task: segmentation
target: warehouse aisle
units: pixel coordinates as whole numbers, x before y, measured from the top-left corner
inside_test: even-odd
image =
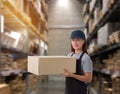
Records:
[[[65,81],[63,77],[55,76],[49,76],[49,80],[48,81],[43,83],[40,85],[38,90],[36,94],[64,94],[65,84],[64,85]]]
[[[49,80],[41,84],[37,90],[36,94],[64,94],[65,88],[65,81],[64,77],[56,76],[49,76]],[[90,90],[90,94],[97,94],[95,90],[91,88]],[[34,94],[36,93],[31,93]]]

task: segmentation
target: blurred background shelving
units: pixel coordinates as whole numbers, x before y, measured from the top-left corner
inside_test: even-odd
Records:
[[[119,94],[120,92],[118,88],[120,85],[120,84],[118,84],[120,80],[120,63],[119,59],[120,55],[120,21],[119,17],[120,11],[120,0],[90,0],[87,2],[85,2],[83,9],[83,14],[85,26],[88,38],[87,37],[88,50],[89,54],[93,60],[94,64],[93,81],[91,85],[97,92],[99,94]]]
[[[32,74],[29,74],[27,71],[27,56],[30,55],[46,55],[47,53],[47,48],[48,44],[47,37],[48,30],[47,23],[48,18],[47,9],[47,4],[45,0],[0,0],[0,47],[0,93],[5,94],[29,94],[36,89],[38,78],[40,83],[41,80],[41,82],[48,78],[45,76],[38,77]]]

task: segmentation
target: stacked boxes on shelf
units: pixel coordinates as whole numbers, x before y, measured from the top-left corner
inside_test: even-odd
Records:
[[[10,47],[14,47],[15,41],[15,39],[14,38],[9,36],[6,34],[2,33],[1,35],[1,39],[2,45],[5,45]]]
[[[92,84],[92,88],[97,91],[99,86],[99,84],[97,76],[94,75],[93,77]]]
[[[107,60],[103,60],[104,64],[105,64],[104,67],[106,70],[113,71],[114,69],[114,61],[111,59]]]
[[[45,0],[42,1],[38,0],[32,0],[30,1],[29,2],[30,6],[29,7],[29,15],[33,24],[39,32],[40,33],[45,32],[43,31],[48,30],[47,27],[46,21],[48,18],[48,14],[47,9],[48,11],[47,7],[47,3],[46,5]]]
[[[13,62],[12,55],[8,53],[1,53],[1,67],[2,65],[1,70],[3,71],[7,71],[12,70],[12,66],[11,68]]]
[[[113,90],[112,94],[120,94],[120,78],[118,77],[114,78],[112,78],[112,88]]]
[[[110,22],[106,23],[103,27],[101,27],[97,33],[97,41],[96,43],[96,39],[93,39],[90,44],[89,47],[89,51],[88,49],[89,53],[91,53],[97,51],[98,49],[103,47],[106,46],[116,43],[119,43],[120,41],[120,26],[119,28],[120,23],[111,23]]]
[[[90,44],[88,49],[88,53],[92,53],[98,50],[97,43],[97,39],[93,39]]]
[[[114,77],[116,78],[112,78],[112,82],[111,80],[108,80],[104,78],[102,78],[102,84],[101,88],[102,90],[102,94],[119,94],[120,92],[120,88],[119,90],[120,84],[120,78],[118,77]],[[95,83],[94,82],[94,84],[95,84]]]
[[[19,33],[18,32],[19,36],[18,37],[16,36],[11,36],[11,35],[10,31],[11,32],[10,30],[8,34],[8,32],[6,33],[1,33],[1,41],[2,45],[5,45],[7,47],[11,47],[16,49],[21,50],[24,52],[26,51],[26,43],[27,39],[26,38],[23,34]],[[12,32],[15,33],[17,32]]]
[[[95,6],[96,0],[91,0],[90,5],[90,13],[92,11]]]
[[[11,77],[11,81],[9,78],[8,80],[8,84],[0,84],[0,94],[26,94],[26,87],[25,80],[23,80],[23,77],[20,73],[19,75]],[[42,79],[42,75],[41,77],[40,75],[38,80],[38,76],[33,75],[29,75],[29,87],[32,92],[33,90],[37,89],[38,83],[40,84],[41,82],[40,83],[37,81],[42,81],[43,77]]]
[[[30,6],[29,7],[29,15],[31,19],[31,21],[35,28],[40,31],[41,27],[39,26],[41,25],[40,20],[40,14],[38,13],[36,8],[35,7],[34,2],[30,1],[29,1]]]
[[[11,4],[17,9],[19,9],[19,11],[23,12],[24,0],[7,0],[10,1]]]
[[[39,48],[39,45],[36,43],[32,41],[29,43],[29,52],[31,53],[35,53],[36,54]]]
[[[26,42],[27,44],[27,40],[25,36],[26,35],[21,34],[21,35],[15,48],[23,51],[24,52],[26,52],[27,47],[25,46],[27,46]]]
[[[100,63],[102,62],[97,62],[99,61],[98,58],[96,58],[92,61],[94,62],[93,67],[98,70],[102,70],[104,68],[104,64]]]
[[[46,0],[42,0],[41,2],[42,6],[42,13],[43,13],[46,20],[48,20],[48,7],[45,1]]]
[[[41,26],[41,33],[46,32],[44,31],[48,31],[47,24],[46,23],[46,19],[45,21],[44,16],[45,15],[41,14],[41,23],[42,21]]]
[[[89,34],[91,34],[92,33],[94,28],[95,28],[94,25],[94,19],[92,18],[90,19],[89,20]]]
[[[110,81],[108,81],[104,78],[102,78],[102,87],[101,85],[102,89],[102,94],[112,94],[112,82]]]
[[[99,14],[100,18],[100,20],[107,11],[108,11],[111,6],[113,6],[113,4],[118,0],[102,0],[102,8]]]
[[[9,53],[1,53],[1,66],[2,66],[1,70],[4,71],[18,70],[26,70],[27,68],[27,59],[20,59],[15,61],[13,60],[13,56]]]
[[[120,41],[120,30],[117,31],[112,33],[109,37],[108,44],[111,45],[109,44],[119,43]]]
[[[48,11],[47,13],[48,10],[46,0],[41,0],[43,1],[39,0],[29,0],[29,2],[27,2],[24,0],[24,11],[31,19],[31,21],[33,25],[32,28],[33,26],[35,30],[35,27],[38,31],[40,33],[45,32],[43,31],[48,30],[46,22],[48,18]]]
[[[25,70],[27,69],[27,59],[20,59],[15,61],[14,61],[12,65],[13,70],[14,69],[18,69]]]
[[[41,1],[39,0],[33,0],[33,2],[38,13],[40,14],[41,12]]]
[[[120,55],[120,50],[116,51],[118,52],[113,53],[113,55],[109,57],[110,58],[102,61],[105,63],[105,69],[112,71],[120,71],[120,57],[119,59]]]
[[[46,31],[42,33],[43,37],[44,35],[45,37],[46,42],[48,39],[48,32]]]
[[[88,3],[84,4],[83,9],[83,13],[84,21],[85,25],[88,21],[89,19],[89,14],[88,13],[89,9],[88,8],[88,4],[86,4]]]
[[[9,83],[11,90],[11,94],[25,94],[25,91],[26,87],[25,82],[22,78],[22,75],[17,75],[13,81],[12,79]]]
[[[119,12],[115,10],[119,9],[118,4],[119,3],[115,3],[119,1],[120,0],[89,0],[91,1],[86,3],[90,5],[89,8],[90,12],[89,13],[89,20],[88,25],[89,35],[93,35],[87,39],[90,39],[89,44],[89,53],[93,53],[90,55],[93,57],[94,61],[94,68],[93,85],[94,89],[98,91],[98,93],[105,94],[119,94],[120,92],[120,88],[119,90],[120,84],[120,80],[119,76],[120,72],[120,58],[119,60],[120,54],[120,50],[117,50],[119,45],[120,39],[120,24],[118,20],[117,22],[117,18],[119,18],[116,14],[116,12],[119,14]],[[112,82],[110,75],[114,75],[114,74],[118,77],[116,78],[112,78]],[[110,53],[114,53],[111,55],[107,54],[110,50]],[[114,18],[112,17],[117,17],[116,20],[111,20]],[[105,57],[101,56],[105,53]],[[98,78],[99,79],[101,79],[99,84]],[[106,49],[104,51],[104,48],[108,48]],[[109,58],[107,59],[102,59],[104,58]],[[103,77],[107,79],[105,79],[101,78]],[[94,33],[91,32],[94,31]],[[97,42],[94,41],[97,40]],[[102,79],[102,84],[101,82]],[[115,15],[114,13],[115,12]],[[115,45],[112,45],[113,44]],[[96,51],[98,52],[95,52]],[[106,52],[107,50],[107,53]],[[117,52],[114,52],[115,51]],[[108,56],[110,57],[107,57]]]
[[[110,0],[102,0],[102,9],[100,13],[101,13],[100,16],[101,14],[100,18],[104,17],[103,16],[108,10],[109,9],[108,4]]]
[[[99,15],[100,11],[100,8],[98,7],[96,7],[94,11],[94,25],[95,27],[98,23],[100,19]]]
[[[106,23],[103,27],[100,28],[98,32],[98,39],[97,39],[97,43],[99,48],[101,48],[102,46],[105,46],[109,44],[112,43],[112,42],[115,43],[115,42],[118,43],[120,41],[120,33],[119,30],[120,28],[119,28],[120,23],[110,23],[110,22]],[[118,31],[116,31],[117,29]],[[114,42],[114,41],[116,41]],[[115,31],[116,31],[116,32]],[[115,37],[114,36],[115,36]]]
[[[87,10],[88,4],[86,4],[88,3],[84,4],[83,9],[83,13],[84,15]]]
[[[38,76],[34,75],[29,75],[29,82],[30,80],[29,85],[30,90],[32,90],[32,91],[36,89],[38,84],[37,85],[38,81]]]
[[[89,33],[90,35],[93,30],[96,25],[97,27],[97,25],[100,21],[102,17],[103,19],[103,15],[109,10],[109,3],[112,2],[114,3],[116,0],[102,0],[102,7],[99,6],[98,8],[98,4],[99,5],[98,3],[97,6],[94,6],[95,4],[96,2],[99,3],[101,2],[98,2],[95,0],[91,0],[90,5],[90,9],[89,7],[90,12],[90,14],[93,9],[93,6],[94,8],[94,10],[92,14],[91,13],[92,17],[85,15],[84,20],[85,24],[86,22],[89,18]],[[86,4],[85,3],[85,5],[86,5]],[[83,11],[84,11],[84,10],[83,9]]]
[[[20,70],[25,70],[27,69],[27,58],[23,59],[20,59],[19,57],[28,55],[26,54],[33,52],[31,53],[42,54],[38,52],[39,46],[39,44],[35,42],[32,41],[37,40],[42,40],[45,42],[46,42],[44,38],[48,37],[47,36],[46,32],[44,32],[45,30],[47,31],[47,26],[46,22],[48,18],[48,14],[47,9],[48,11],[46,0],[0,0],[0,4],[4,5],[0,9],[2,8],[2,11],[0,11],[0,15],[1,14],[2,14],[5,20],[8,19],[10,18],[8,17],[13,17],[14,20],[8,20],[11,22],[3,24],[5,25],[4,27],[6,28],[2,28],[4,32],[0,35],[1,37],[1,43],[6,46],[7,51],[5,51],[5,50],[0,53],[1,55],[0,60],[1,58],[0,66],[1,64],[0,72],[3,73],[8,73],[5,71],[12,72],[12,76],[10,73],[9,75],[10,79],[6,79],[11,81],[8,82],[8,83],[10,87],[11,91],[10,93],[9,90],[5,92],[2,92],[1,88],[2,89],[3,89],[0,85],[0,94],[25,94],[28,87],[25,86],[27,86],[25,82],[25,80],[23,80],[24,76],[22,75],[21,71],[18,73],[16,73],[17,72]],[[37,77],[33,75],[30,75],[30,89],[29,91],[36,89],[37,81]],[[21,35],[20,38],[16,40],[16,38],[9,36],[10,33],[18,31]],[[5,77],[7,75],[2,75],[2,77],[0,77],[0,79],[3,78],[6,80],[2,81],[3,82],[7,82]],[[39,80],[41,79],[41,81],[47,78],[47,76],[41,76]],[[33,42],[29,44],[31,45],[27,45],[30,43],[26,42],[30,40],[31,41]],[[16,60],[13,56],[18,57]],[[13,26],[14,24],[14,27],[11,28],[11,24]],[[22,27],[21,28],[21,23],[24,26]],[[15,70],[15,75],[13,72],[14,72],[14,71]],[[8,34],[4,34],[7,32]],[[5,12],[6,13],[1,13],[3,12]],[[14,23],[18,22],[17,23],[17,24]],[[43,49],[45,49],[44,46]],[[19,27],[18,29],[17,26]],[[8,29],[10,30],[5,30]],[[16,31],[16,27],[17,29]],[[32,35],[32,39],[31,37]],[[7,88],[5,89],[7,90]],[[43,34],[40,34],[41,33]],[[12,52],[14,53],[11,53]]]
[[[89,19],[89,15],[85,15],[84,18],[84,23],[87,23]]]
[[[100,47],[101,49],[102,46],[106,46],[108,42],[108,38],[111,33],[113,32],[113,28],[112,23],[106,23],[104,26],[99,29],[98,34],[97,43],[99,48]]]
[[[109,0],[108,5],[108,7],[110,7],[114,4],[117,3],[115,2],[119,0]]]

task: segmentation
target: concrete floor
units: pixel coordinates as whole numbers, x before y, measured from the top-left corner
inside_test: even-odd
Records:
[[[65,79],[63,77],[59,76],[49,76],[49,80],[39,85],[39,87],[37,89],[36,93],[34,92],[31,94],[64,94],[65,88]],[[90,93],[91,94],[97,94],[93,89],[89,89],[91,90]]]
[[[49,80],[45,82],[40,85],[39,86],[39,90],[38,88],[36,94],[64,94],[65,87],[65,83],[64,85],[65,81],[64,78],[59,76],[49,76]]]

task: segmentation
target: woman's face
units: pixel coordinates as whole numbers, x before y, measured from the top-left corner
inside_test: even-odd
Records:
[[[72,47],[76,50],[81,50],[83,45],[85,41],[83,39],[79,39],[76,38],[72,39],[71,40]]]

